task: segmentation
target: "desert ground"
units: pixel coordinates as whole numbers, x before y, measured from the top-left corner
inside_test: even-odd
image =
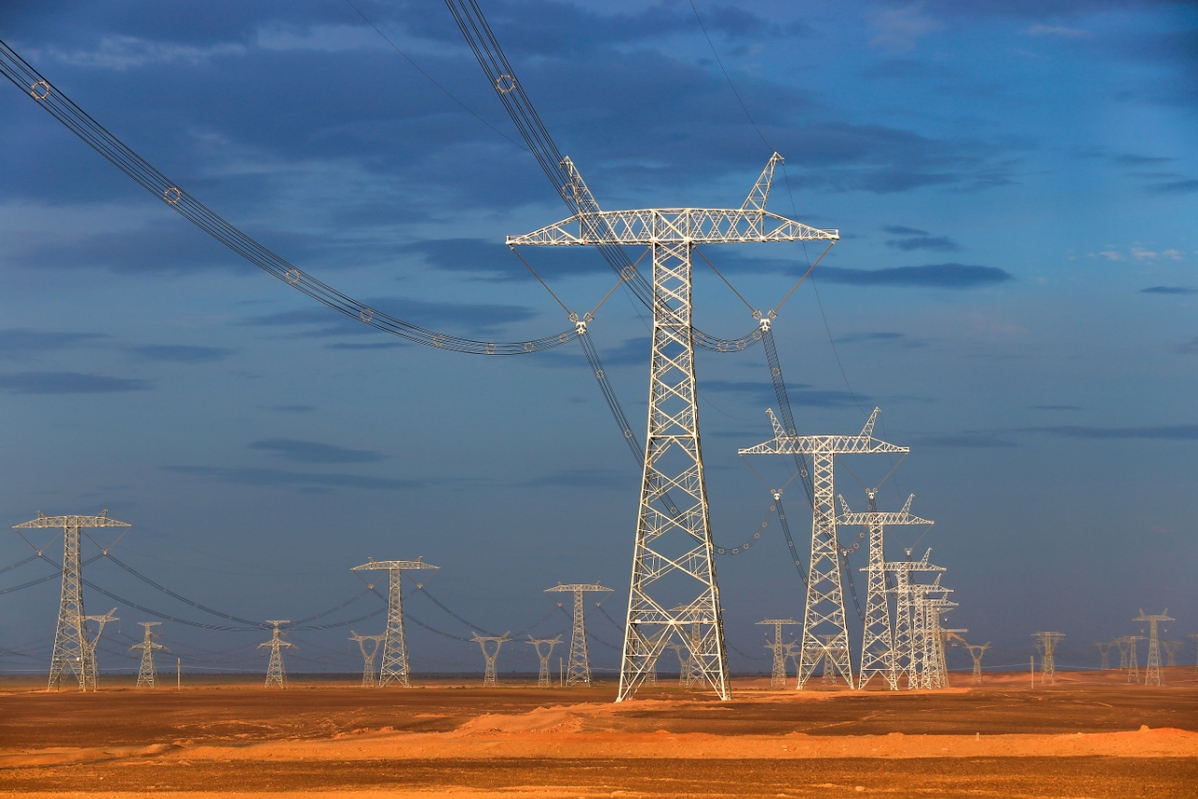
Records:
[[[1120,671],[1059,674],[1056,685],[1029,687],[1027,674],[987,675],[983,686],[972,686],[968,674],[953,674],[955,687],[938,691],[844,691],[812,681],[807,691],[770,690],[766,678],[734,680],[734,700],[722,703],[706,692],[680,690],[669,680],[641,692],[636,701],[614,704],[615,684],[600,681],[590,688],[537,689],[527,681],[509,680],[498,688],[482,689],[476,679],[417,679],[413,688],[363,689],[348,681],[294,677],[288,690],[264,690],[257,678],[206,680],[185,676],[182,691],[171,680],[156,690],[134,690],[128,678],[103,678],[99,693],[47,692],[38,679],[0,680],[0,792],[7,796],[196,797],[249,795],[350,797],[784,797],[871,796],[902,797],[1198,797],[1198,672],[1193,667],[1168,669],[1165,687],[1129,685]]]

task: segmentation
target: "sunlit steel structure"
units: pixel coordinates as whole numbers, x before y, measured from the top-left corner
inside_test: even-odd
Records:
[[[423,562],[422,558],[412,561],[397,560],[377,561],[368,557],[368,563],[351,568],[354,572],[371,571],[387,571],[389,581],[387,624],[382,647],[382,658],[379,670],[378,687],[386,687],[393,682],[405,687],[410,687],[410,667],[406,642],[402,601],[402,575],[404,571],[436,570],[440,567]]]

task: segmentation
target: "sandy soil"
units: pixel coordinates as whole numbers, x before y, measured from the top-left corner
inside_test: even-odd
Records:
[[[1114,673],[1062,677],[1056,685],[1029,690],[1022,675],[989,677],[985,686],[932,692],[769,691],[761,680],[737,681],[732,702],[719,702],[709,695],[664,688],[643,691],[637,701],[613,705],[614,685],[572,690],[541,690],[517,685],[490,690],[439,681],[409,690],[366,690],[341,684],[295,682],[287,692],[229,683],[175,690],[139,691],[115,687],[91,694],[0,684],[0,791],[5,795],[178,796],[265,795],[517,797],[700,796],[756,797],[849,795],[1011,797],[1198,797],[1198,676],[1192,668],[1168,675],[1163,689],[1123,684]]]

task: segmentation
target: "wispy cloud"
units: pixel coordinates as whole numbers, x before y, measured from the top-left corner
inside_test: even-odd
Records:
[[[202,363],[222,360],[232,354],[233,350],[213,347],[178,345],[144,345],[131,347],[130,351],[142,359],[154,361],[178,363]]]
[[[1022,428],[1023,432],[1051,435],[1061,437],[1105,440],[1110,439],[1192,440],[1198,440],[1198,425],[1173,425],[1169,426],[1117,427],[1110,428],[1086,426],[1057,426]]]
[[[426,484],[422,481],[384,478],[346,474],[304,473],[277,469],[189,466],[168,465],[160,468],[166,471],[242,486],[267,487],[293,487],[352,488],[374,490],[386,490],[419,488]]]
[[[1062,411],[1081,410],[1081,406],[1069,405],[1042,404],[1044,405],[1037,405],[1029,406],[1030,409],[1046,411]]]
[[[901,226],[887,226],[882,229],[889,233],[903,238],[887,240],[886,245],[893,248],[908,252],[918,250],[925,250],[947,252],[955,252],[964,249],[950,237],[944,235],[934,236],[927,231]]]
[[[32,371],[0,375],[0,390],[5,390],[15,394],[81,394],[114,393],[149,390],[152,386],[151,381],[72,372],[52,372]]]
[[[267,410],[283,413],[308,413],[318,410],[317,406],[296,404],[294,405],[281,405],[269,406]]]
[[[819,279],[825,282],[853,285],[872,286],[929,287],[956,289],[967,289],[1013,281],[1015,277],[1001,268],[950,263],[934,265],[900,267],[872,270],[831,267],[824,267],[819,273]]]
[[[378,462],[387,457],[378,451],[349,449],[325,443],[286,439],[268,439],[254,442],[248,445],[250,449],[266,451],[295,462],[330,464]]]
[[[976,431],[965,431],[957,434],[928,434],[917,436],[912,443],[917,446],[933,448],[997,448],[1014,447],[1018,445],[1000,434]]]
[[[864,332],[849,334],[836,339],[837,344],[855,344],[864,343],[878,345],[892,345],[907,348],[913,348],[923,346],[922,342],[912,339],[901,333],[895,332]]]
[[[625,487],[637,480],[631,469],[623,472],[611,469],[595,468],[561,470],[551,474],[529,479],[517,484],[526,487],[567,487],[608,488]]]
[[[88,345],[107,339],[108,335],[91,333],[38,331],[26,328],[11,328],[0,330],[0,359],[17,360],[34,353],[59,351]]]
[[[1187,295],[1198,294],[1198,288],[1190,286],[1152,286],[1140,290],[1140,293],[1174,295]]]
[[[1082,39],[1094,38],[1095,34],[1086,30],[1061,26],[1041,24],[1038,23],[1033,25],[1027,30],[1027,34],[1031,36],[1042,37],[1048,36],[1053,37]]]
[[[1198,192],[1198,179],[1185,179],[1151,184],[1145,187],[1145,190],[1152,194],[1175,195],[1186,194]]]
[[[1174,348],[1176,352],[1184,354],[1198,354],[1198,337],[1194,337],[1190,341],[1181,343]]]
[[[912,50],[923,36],[940,30],[945,26],[941,22],[923,13],[924,4],[916,2],[903,7],[886,9],[875,14],[869,20],[871,25],[877,32],[870,44],[890,52],[900,53]]]

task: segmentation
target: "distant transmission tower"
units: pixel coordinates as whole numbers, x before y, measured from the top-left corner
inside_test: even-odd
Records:
[[[281,638],[280,624],[289,624],[290,620],[267,620],[268,623],[273,625],[272,640],[259,644],[258,648],[270,647],[270,656],[265,684],[266,688],[274,687],[287,688],[287,681],[282,652],[282,648],[289,648],[295,645]]]
[[[893,646],[894,650],[893,658],[896,686],[901,676],[906,675],[908,689],[916,688],[918,679],[916,656],[916,645],[913,614],[916,593],[910,580],[911,574],[917,572],[943,573],[945,568],[929,564],[930,547],[919,561],[910,561],[910,550],[907,551],[908,561],[884,562],[884,570],[894,574],[895,586],[892,590],[896,595],[896,617]]]
[[[1171,641],[1161,640],[1161,647],[1164,648],[1167,656],[1166,667],[1176,667],[1177,664],[1176,659],[1177,653],[1183,642],[1179,640],[1173,640]]]
[[[780,688],[785,687],[787,678],[786,664],[788,649],[787,645],[782,641],[782,626],[787,625],[796,625],[800,623],[795,620],[791,619],[766,619],[756,624],[774,626],[775,636],[772,642],[767,643],[767,648],[771,650],[773,655],[773,665],[771,677],[771,688]]]
[[[385,634],[373,635],[362,635],[352,631],[349,640],[358,642],[364,661],[362,687],[377,687],[375,673],[375,659],[381,643],[385,638]]]
[[[591,677],[586,639],[584,604],[584,593],[603,592],[609,593],[613,590],[605,587],[598,583],[590,584],[559,584],[546,590],[545,593],[572,593],[574,598],[573,615],[573,626],[568,668],[566,674],[566,687],[582,684],[589,686],[591,682]]]
[[[1198,633],[1193,633],[1188,636],[1196,639],[1196,644],[1198,644]],[[1198,670],[1198,656],[1196,656],[1195,668]]]
[[[550,639],[535,639],[530,634],[528,643],[534,646],[539,659],[538,688],[552,688],[550,669],[550,660],[554,647],[562,641],[560,635]]]
[[[959,605],[944,597],[931,597],[923,596],[918,601],[921,607],[918,612],[922,617],[923,631],[923,667],[920,677],[921,687],[929,689],[949,688],[945,650],[945,632],[941,626],[941,616]],[[936,586],[936,590],[947,593],[953,590]]]
[[[157,675],[153,651],[163,649],[163,645],[154,641],[152,627],[163,624],[160,622],[138,622],[144,629],[144,636],[142,641],[131,646],[129,650],[140,649],[142,653],[136,688],[156,688]]]
[[[1113,643],[1118,647],[1120,658],[1120,664],[1119,669],[1125,671],[1129,668],[1129,644],[1128,637],[1125,636],[1120,638],[1115,639]]]
[[[439,567],[424,563],[420,557],[415,561],[375,561],[370,557],[367,563],[350,569],[354,571],[387,571],[389,576],[389,586],[387,624],[383,646],[383,651],[379,674],[378,687],[385,687],[394,682],[404,687],[410,687],[410,676],[402,602],[402,573],[406,571],[435,570]]]
[[[503,643],[511,640],[506,632],[503,636],[479,636],[476,632],[472,639],[479,644],[485,659],[485,666],[483,687],[493,687],[497,686],[496,660]],[[494,650],[490,651],[487,646],[494,643]]]
[[[1042,659],[1041,679],[1043,683],[1050,683],[1055,684],[1055,648],[1064,637],[1064,633],[1054,632],[1037,632],[1032,635],[1036,640],[1036,648],[1041,653]]]
[[[1099,648],[1101,656],[1101,661],[1100,670],[1109,670],[1109,653],[1112,646],[1117,643],[1113,641],[1111,642],[1095,642],[1095,645]]]
[[[1140,676],[1138,662],[1137,642],[1143,638],[1135,635],[1123,637],[1126,643],[1128,655],[1128,662],[1127,671],[1128,677],[1127,682],[1140,683]]]
[[[854,687],[840,568],[840,548],[836,533],[837,521],[834,500],[834,462],[836,454],[907,453],[910,449],[874,439],[873,430],[880,409],[875,408],[858,436],[823,435],[819,436],[796,436],[794,430],[785,430],[770,409],[769,414],[775,435],[774,439],[752,447],[738,450],[738,454],[811,455],[814,495],[810,575],[808,579],[804,623],[796,688],[801,689],[814,671],[817,661],[832,652],[834,668],[846,681],[850,688]],[[825,647],[820,638],[828,633],[834,637],[834,643]]]
[[[971,645],[965,642],[963,645],[968,651],[973,661],[973,670],[972,674],[973,680],[973,684],[982,684],[982,660],[985,652],[990,646],[990,642],[982,645]]]
[[[698,245],[820,240],[833,244],[840,233],[815,229],[765,211],[775,167],[783,158],[774,153],[740,209],[677,208],[603,212],[571,161],[561,160],[571,182],[561,188],[564,198],[578,211],[572,217],[522,236],[507,236],[509,247],[524,245],[645,247],[652,251],[653,320],[648,425],[618,701],[632,698],[667,645],[682,636],[682,625],[699,624],[702,631],[697,645],[690,644],[697,674],[723,699],[730,699],[727,659],[699,432],[692,318],[692,252]],[[767,330],[773,314],[756,314],[762,328]],[[637,277],[634,265],[623,276],[626,281]],[[678,615],[668,609],[678,601],[683,609]],[[588,316],[576,322],[584,331]]]
[[[80,530],[113,527],[130,527],[131,525],[108,518],[106,510],[97,516],[70,515],[47,517],[40,510],[36,519],[14,526],[14,529],[58,528],[63,530],[63,556],[61,597],[47,690],[57,688],[61,683],[61,674],[64,669],[76,675],[81,689],[87,688],[87,675],[91,670],[90,660],[91,654],[86,635],[82,579]]]
[[[1170,622],[1175,620],[1167,615],[1167,608],[1163,614],[1146,615],[1141,608],[1140,615],[1132,621],[1149,622],[1150,628],[1148,658],[1145,674],[1144,685],[1162,685],[1159,627],[1160,622]]]
[[[838,526],[863,526],[869,529],[869,565],[861,570],[867,572],[867,597],[859,674],[857,687],[863,689],[874,675],[881,674],[892,691],[898,688],[898,673],[895,666],[893,633],[887,592],[884,550],[884,527],[891,525],[930,525],[935,523],[910,514],[910,507],[914,497],[913,493],[899,512],[878,512],[876,506],[877,488],[867,489],[868,509],[865,513],[853,513],[842,496],[838,497],[844,514],[836,520]]]
[[[96,650],[100,639],[107,623],[113,621],[119,621],[119,618],[114,616],[117,608],[113,608],[108,614],[87,616],[83,617],[85,622],[90,621],[97,623],[97,631],[93,639],[88,640],[85,633],[84,639],[88,653],[85,662],[85,690],[90,687],[93,691],[98,689],[98,669],[96,657]]]

